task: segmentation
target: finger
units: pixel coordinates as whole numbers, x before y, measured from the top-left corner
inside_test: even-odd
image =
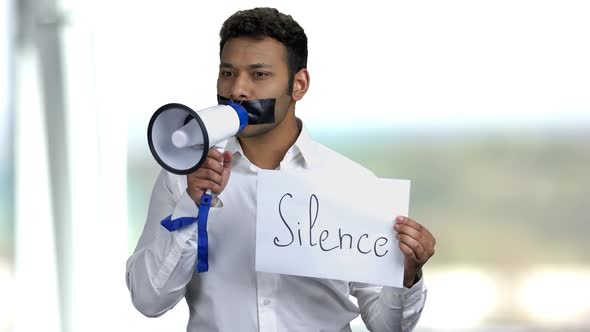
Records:
[[[190,180],[190,182],[195,181],[201,179],[207,180],[220,184],[222,183],[222,175],[215,171],[211,169],[205,168],[200,168],[196,173]]]
[[[207,158],[203,164],[194,172],[188,175],[187,179],[190,181],[190,180],[202,177],[205,173],[207,169],[214,172],[220,175],[223,173],[223,166],[216,160],[212,158]]]
[[[400,234],[404,234],[409,236],[419,242],[423,249],[425,254],[424,258],[427,259],[434,255],[434,251],[435,241],[434,237],[429,233],[427,229],[423,227],[422,232],[418,232],[415,228],[410,227],[406,225],[396,223],[393,228]]]
[[[399,234],[405,234],[415,239],[420,242],[425,241],[424,237],[421,232],[420,232],[414,228],[404,224],[396,223],[395,223],[393,228]]]
[[[208,152],[208,158],[211,158],[218,161],[220,164],[223,160],[223,156],[221,152],[215,148],[210,148]]]
[[[396,236],[400,243],[404,244],[410,248],[411,248],[414,254],[414,258],[415,256],[419,262],[421,262],[425,261],[426,257],[425,250],[421,243],[407,235],[403,234],[399,234]]]
[[[233,154],[229,151],[224,151],[223,156],[222,154],[223,160],[223,167],[227,169],[227,168],[231,169],[233,157]]]
[[[402,216],[398,216],[396,219],[396,223],[403,224],[413,228],[420,232],[424,229],[424,227],[415,221],[408,217]]]
[[[200,169],[210,169],[221,175],[223,173],[224,167],[221,162],[216,159],[208,157],[203,164]]]
[[[196,179],[188,186],[189,190],[194,191],[205,191],[208,189],[212,191],[213,193],[218,194],[222,191],[222,189],[221,185],[217,183],[210,180],[204,179]]]
[[[233,154],[229,151],[225,151],[223,154],[223,172],[222,176],[223,178],[222,183],[222,187],[225,187],[229,179],[231,172],[232,162],[233,158]]]
[[[396,224],[400,224],[406,225],[415,229],[420,232],[422,236],[419,240],[424,243],[428,243],[428,246],[434,247],[436,240],[432,234],[427,228],[415,221],[410,218],[402,216],[396,217]]]
[[[415,255],[414,251],[407,245],[401,242],[399,242],[398,246],[406,258],[410,259],[414,261],[418,261],[417,257]]]

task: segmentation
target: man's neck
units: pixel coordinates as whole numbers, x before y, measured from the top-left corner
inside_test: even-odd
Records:
[[[300,123],[291,110],[279,125],[271,130],[261,135],[252,137],[243,138],[239,138],[240,144],[245,155],[251,163],[262,169],[276,169],[285,156],[287,152],[296,141],[301,130]]]

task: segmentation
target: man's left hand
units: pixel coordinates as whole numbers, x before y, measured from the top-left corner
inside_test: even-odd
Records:
[[[407,217],[398,216],[393,227],[397,233],[396,237],[399,241],[399,246],[404,256],[404,287],[410,288],[413,286],[422,267],[434,254],[434,248],[436,241],[434,237],[427,228]]]

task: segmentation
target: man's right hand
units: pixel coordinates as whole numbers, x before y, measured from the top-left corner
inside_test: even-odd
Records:
[[[214,148],[210,148],[206,160],[198,170],[188,175],[187,176],[187,192],[194,202],[199,205],[201,197],[206,190],[209,189],[216,195],[220,194],[225,188],[228,182],[230,175],[233,155],[228,151],[223,152],[223,154]]]

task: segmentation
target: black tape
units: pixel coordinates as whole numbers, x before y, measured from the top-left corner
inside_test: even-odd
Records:
[[[218,95],[217,97],[219,105],[220,104],[226,105],[230,101],[240,104],[245,108],[248,114],[248,125],[274,123],[275,121],[275,104],[276,100],[275,98],[269,99],[261,99],[247,100],[237,101],[231,100],[222,96]]]

